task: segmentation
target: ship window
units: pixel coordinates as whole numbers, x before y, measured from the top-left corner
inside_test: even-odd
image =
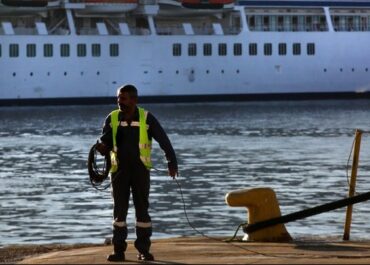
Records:
[[[119,45],[115,43],[114,44],[110,44],[110,56],[113,57],[118,57],[119,55]]]
[[[10,44],[9,47],[9,56],[12,57],[18,57],[19,55],[19,45],[17,44]]]
[[[212,54],[212,44],[208,43],[205,43],[203,46],[203,52],[204,56],[211,56]]]
[[[53,45],[51,44],[44,44],[44,56],[47,57],[52,57],[53,55]]]
[[[190,43],[188,46],[188,55],[191,56],[196,56],[196,44],[194,43]]]
[[[87,54],[86,44],[77,44],[77,56],[80,57],[85,57]]]
[[[27,57],[35,57],[36,55],[36,44],[27,44],[26,48],[27,52]]]
[[[278,45],[279,55],[286,55],[287,51],[287,47],[286,43],[279,43]]]
[[[293,46],[293,55],[300,55],[301,53],[301,44],[299,43],[294,43]]]
[[[249,46],[249,55],[253,55],[253,56],[257,55],[257,43],[250,43]]]
[[[60,47],[60,53],[61,57],[69,57],[70,53],[70,49],[69,44],[61,44]]]
[[[235,43],[234,46],[234,55],[237,56],[241,56],[242,54],[242,44],[240,43]]]
[[[218,48],[218,54],[221,56],[226,56],[227,54],[227,47],[226,43],[219,43]]]
[[[315,55],[315,44],[313,43],[308,43],[307,46],[307,54],[310,55]]]
[[[272,56],[272,44],[270,43],[265,43],[264,46],[264,55],[270,56],[271,54]]]
[[[92,44],[92,56],[95,57],[100,57],[101,52],[100,45],[101,44]]]
[[[174,43],[173,46],[173,56],[181,56],[181,44],[179,43]]]

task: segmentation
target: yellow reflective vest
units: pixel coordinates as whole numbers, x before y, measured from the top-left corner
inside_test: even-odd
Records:
[[[140,158],[143,163],[148,170],[152,168],[151,155],[151,151],[152,143],[148,136],[147,127],[146,121],[148,112],[142,108],[138,107],[139,115],[139,144]],[[117,156],[117,152],[118,150],[116,140],[117,135],[117,131],[119,124],[119,117],[118,117],[120,110],[113,110],[110,114],[111,120],[112,133],[113,141],[113,149],[110,154],[111,160],[111,166],[110,173],[114,173],[117,171],[119,162]]]

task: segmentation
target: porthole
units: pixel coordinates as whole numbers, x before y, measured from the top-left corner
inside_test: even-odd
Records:
[[[179,70],[176,70],[176,74],[179,74]]]
[[[356,69],[352,68],[352,72],[356,71],[354,70]]]
[[[30,76],[33,76],[33,72],[30,72]]]
[[[221,70],[221,73],[224,74],[224,70]]]
[[[340,68],[340,72],[343,72],[343,68]]]
[[[159,70],[158,73],[161,74],[162,72],[162,70]]]
[[[208,70],[206,70],[206,73],[209,74],[211,72]]]
[[[64,76],[68,75],[67,74],[67,72],[64,72]]]
[[[16,73],[14,71],[12,75],[13,75],[14,78],[16,75]]]
[[[98,72],[95,74],[100,75],[100,71],[96,71]]]
[[[148,74],[148,71],[144,71],[144,74]]]
[[[365,68],[365,71],[368,72],[368,68]]]
[[[324,68],[324,72],[327,72],[327,70],[328,69]]]
[[[84,74],[83,70],[82,72],[81,70],[80,75],[83,76]]]
[[[50,76],[50,72],[47,72],[47,76]]]
[[[236,72],[238,75],[240,73],[239,69],[237,69]]]

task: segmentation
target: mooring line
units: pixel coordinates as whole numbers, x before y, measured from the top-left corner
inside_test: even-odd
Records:
[[[274,257],[278,258],[280,257],[268,254],[267,254],[256,251],[237,245],[234,244],[230,241],[224,241],[224,240],[212,237],[205,234],[201,231],[196,228],[191,222],[188,216],[186,208],[186,204],[184,199],[183,192],[181,186],[179,182],[175,177],[174,179],[180,192],[181,197],[183,206],[184,213],[187,221],[190,227],[196,232],[205,238],[209,239],[222,243],[233,246],[238,248],[249,252],[252,253],[268,257]],[[237,232],[242,225],[241,223],[238,228],[236,232],[237,234]]]

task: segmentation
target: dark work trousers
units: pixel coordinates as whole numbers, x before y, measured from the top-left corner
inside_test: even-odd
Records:
[[[113,233],[112,244],[113,242],[115,252],[124,252],[127,247],[126,239],[127,237],[127,230],[126,219],[128,211],[130,195],[130,189],[132,193],[136,217],[136,234],[137,238],[135,242],[135,246],[139,253],[148,253],[150,248],[151,243],[150,238],[152,234],[151,219],[148,212],[149,204],[150,176],[149,172],[140,160],[135,163],[130,163],[126,165],[122,165],[122,169],[118,169],[117,173],[112,176],[112,194],[114,202],[113,217],[114,217],[113,226]]]

